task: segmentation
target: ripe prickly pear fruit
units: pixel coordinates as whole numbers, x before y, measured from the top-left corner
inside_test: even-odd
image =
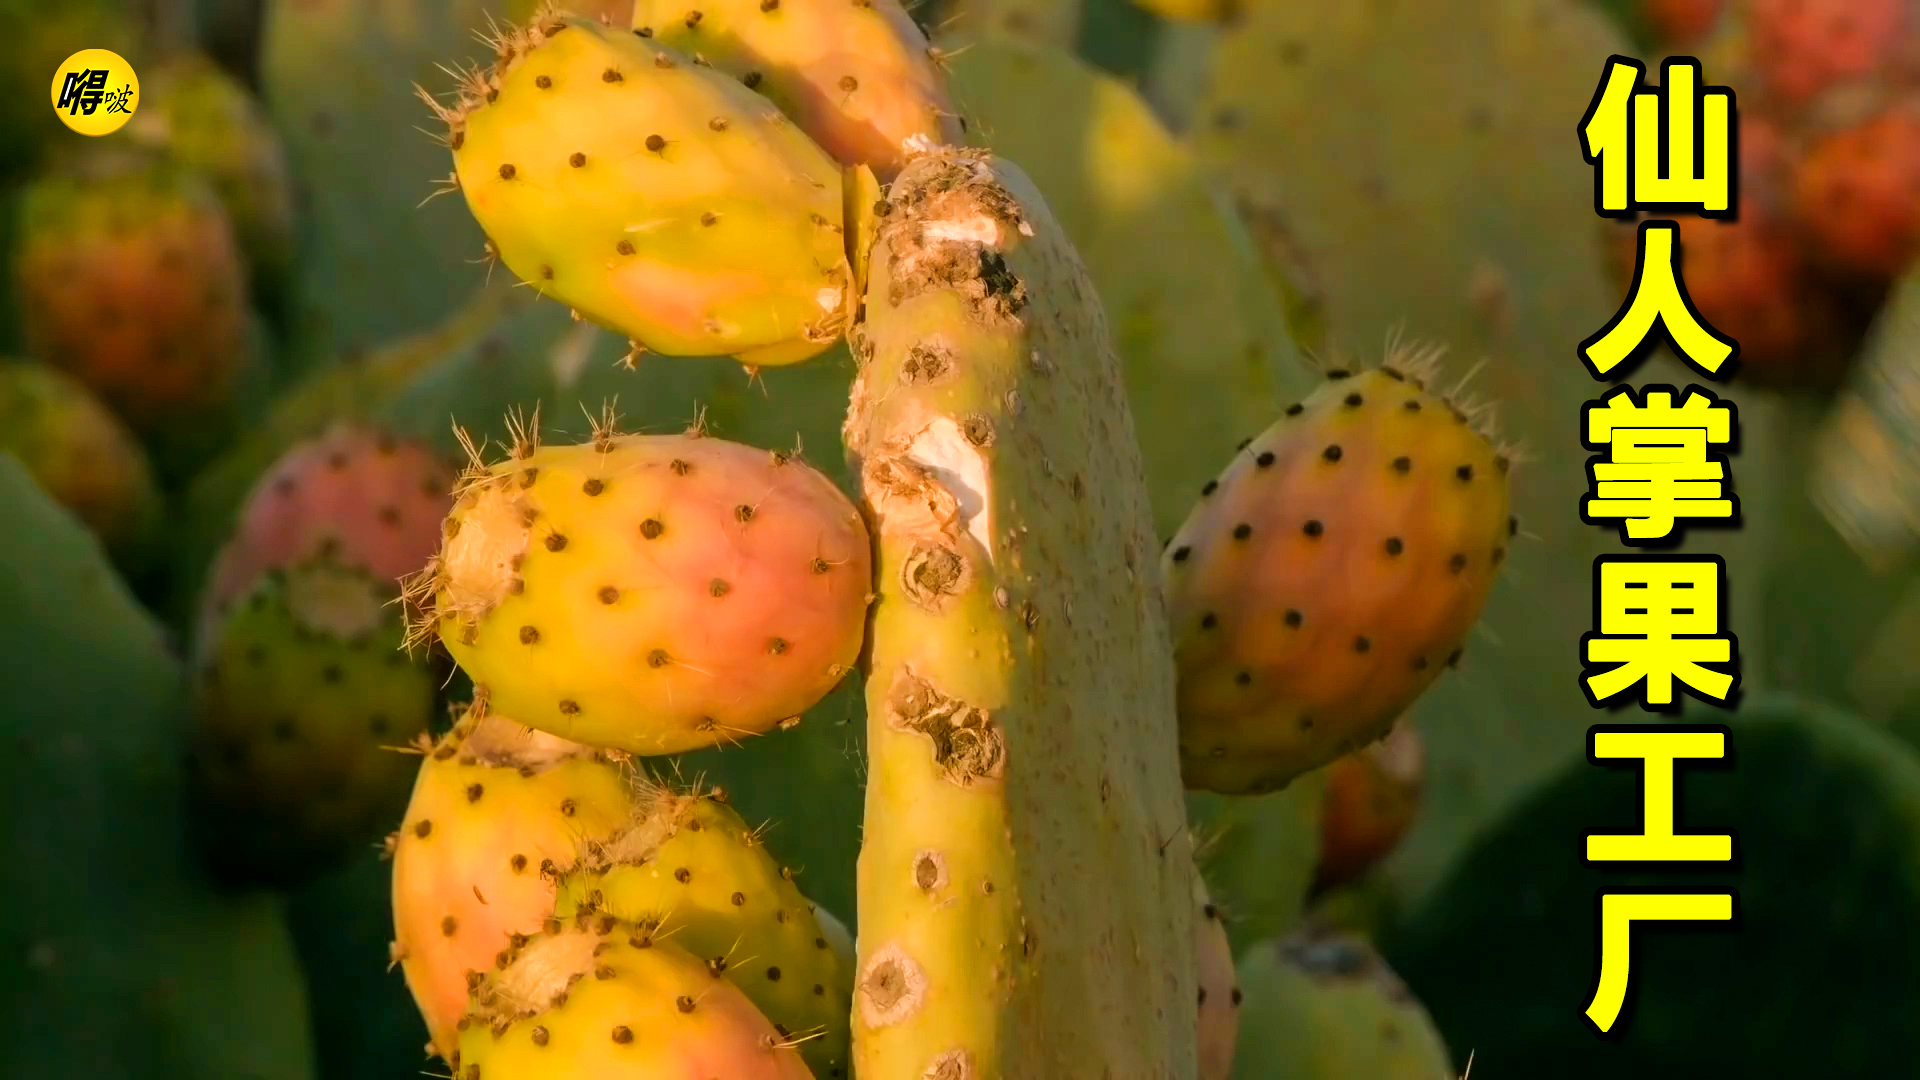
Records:
[[[713,1080],[813,1080],[792,1041],[782,1037],[736,986],[711,973],[707,965],[671,941],[607,917],[580,928],[551,922],[548,931],[511,950],[504,968],[480,980],[453,1059],[453,1075],[464,1080]]]
[[[401,651],[402,625],[388,585],[359,570],[321,558],[266,574],[196,649],[196,721],[191,744],[191,790],[202,847],[216,872],[229,879],[287,887],[317,876],[378,836],[404,807],[417,759],[396,751],[423,737],[435,706],[437,678]]]
[[[209,578],[201,617],[204,623],[246,591],[262,573],[323,555],[347,566],[358,567],[397,593],[401,578],[418,570],[437,548],[441,525],[452,502],[453,470],[429,446],[365,426],[341,425],[289,449],[257,482],[240,510],[236,532],[219,554]]]
[[[1327,780],[1323,795],[1319,856],[1312,892],[1317,895],[1357,880],[1393,850],[1413,824],[1424,780],[1424,744],[1416,728],[1402,720],[1383,740],[1340,758],[1327,768]]]
[[[1240,969],[1244,998],[1241,1037],[1237,1051],[1241,1076],[1295,1078],[1313,1080],[1366,1077],[1382,1080],[1457,1080],[1447,1047],[1421,1003],[1364,939],[1310,929],[1282,940],[1261,943],[1243,954]]]
[[[773,105],[730,78],[652,41],[582,19],[546,14],[500,37],[497,63],[464,79],[456,105],[431,104],[448,127],[458,186],[498,257],[523,281],[650,351],[683,356],[733,356],[749,366],[792,364],[816,355],[838,340],[847,320],[850,278],[841,230],[841,169]]]
[[[1376,370],[1329,372],[1329,381],[1241,450],[1178,531],[1163,556],[1180,679],[1181,761],[1187,786],[1227,794],[1269,791],[1382,736],[1443,669],[1454,665],[1492,587],[1516,525],[1509,515],[1508,458],[1479,431],[1458,405],[1425,388],[1432,355],[1404,353]]]
[[[445,527],[441,551],[410,584],[418,636],[437,632],[456,662],[487,692],[492,706],[530,726],[585,743],[645,755],[681,753],[792,724],[850,671],[860,652],[871,580],[869,542],[858,512],[825,475],[790,457],[707,436],[697,430],[681,435],[617,435],[603,429],[588,443],[541,448],[523,439],[508,460],[472,469]]]
[[[1195,875],[1194,894],[1197,910],[1194,922],[1199,1014],[1197,1032],[1199,1055],[1198,1080],[1230,1080],[1238,1029],[1242,993],[1238,985],[1230,943],[1221,912],[1211,901],[1203,881]]]
[[[794,886],[792,873],[775,862],[760,838],[716,793],[676,794],[657,786],[644,794],[627,826],[603,841],[588,842],[579,866],[561,875],[555,915],[582,921],[609,916],[638,927],[642,934],[676,944],[737,985],[786,1038],[803,1039],[798,1048],[817,1077],[848,1077],[853,955],[843,927],[830,935],[813,904]]]
[[[1870,75],[1897,58],[1903,40],[1915,29],[1910,22],[1912,9],[1906,0],[1752,0],[1744,10],[1751,63],[1763,84],[1775,99],[1786,105],[1801,105],[1831,86]]]
[[[1910,196],[1920,182],[1920,102],[1905,101],[1882,110],[1866,120],[1815,139],[1804,152],[1797,176],[1797,209],[1816,254],[1839,270],[1858,276],[1889,279],[1899,274],[1920,248],[1920,206]]]
[[[87,156],[70,170],[45,175],[28,188],[21,203],[21,232],[14,270],[29,353],[79,376],[137,430],[148,431],[220,408],[229,401],[247,357],[247,275],[225,209],[204,181],[174,165],[140,155],[104,152]]]
[[[0,453],[12,452],[47,493],[86,524],[123,569],[139,566],[150,552],[160,523],[161,499],[144,450],[116,416],[106,409],[83,384],[55,369],[39,363],[0,363]]]
[[[582,838],[604,834],[627,820],[628,777],[621,766],[589,748],[534,731],[487,710],[485,700],[476,700],[458,723],[425,754],[401,828],[388,840],[393,864],[392,902],[395,933],[393,952],[439,1052],[451,1055],[459,1043],[456,1025],[467,1010],[473,984],[516,944],[539,932],[554,908],[554,874],[575,860]]]
[[[959,144],[964,135],[924,33],[896,0],[636,0],[632,24],[636,32],[734,76],[772,101],[823,149],[844,165],[868,165],[883,182],[890,181],[916,147]]]
[[[166,152],[172,159],[207,176],[223,203],[257,285],[272,292],[290,268],[294,253],[293,195],[284,147],[257,100],[241,84],[205,56],[183,52],[141,78],[141,106],[126,128],[135,140]]]

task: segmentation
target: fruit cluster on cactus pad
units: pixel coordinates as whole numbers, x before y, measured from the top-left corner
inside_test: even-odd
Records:
[[[401,827],[389,839],[395,938],[391,951],[426,1021],[435,1052],[451,1054],[457,1044],[456,1024],[467,1011],[471,986],[510,948],[538,931],[553,912],[556,874],[578,857],[582,838],[604,833],[626,820],[631,785],[625,768],[600,752],[529,729],[488,709],[483,698],[474,702],[453,729],[426,750]]]
[[[1386,734],[1395,720],[1445,669],[1456,664],[1505,558],[1517,524],[1509,514],[1509,457],[1484,435],[1462,407],[1426,387],[1435,355],[1409,350],[1370,370],[1330,369],[1325,385],[1240,450],[1169,544],[1163,557],[1180,678],[1181,761],[1188,786],[1232,794],[1272,790]]]
[[[849,1077],[849,1029],[854,957],[843,932],[829,932],[833,919],[798,891],[792,870],[775,861],[757,831],[748,826],[717,791],[680,794],[653,784],[636,800],[632,819],[616,832],[585,842],[581,863],[561,876],[554,914],[580,923],[608,915],[640,928],[642,933],[678,945],[738,986],[784,1037],[801,1038],[800,1050],[817,1077],[824,1080]]]
[[[468,71],[451,106],[422,93],[446,126],[456,185],[488,238],[489,252],[541,293],[571,306],[580,316],[626,335],[638,348],[677,356],[733,356],[752,367],[795,363],[819,354],[839,339],[848,321],[851,278],[842,231],[842,169],[781,111],[741,83],[646,37],[549,11],[493,39],[498,59],[489,69]]]
[[[617,435],[608,424],[584,444],[544,447],[522,437],[506,461],[470,468],[444,530],[442,550],[410,583],[416,636],[436,635],[496,708],[531,727],[594,745],[648,756],[684,752],[791,725],[851,671],[863,641],[871,579],[869,541],[858,512],[826,476],[795,458],[690,431],[679,435]]]
[[[462,1021],[459,1049],[451,1058],[455,1076],[475,1080],[540,1080],[547,1077],[589,1077],[610,1080],[814,1080],[792,1041],[782,1037],[741,991],[679,945],[605,915],[577,928],[551,919],[543,933],[508,951],[499,969],[476,983],[473,1008]]]

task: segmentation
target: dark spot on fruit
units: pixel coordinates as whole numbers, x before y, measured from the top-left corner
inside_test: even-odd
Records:
[[[1303,623],[1303,614],[1297,609],[1288,609],[1283,616],[1283,620],[1288,627],[1293,628],[1299,628]]]
[[[768,652],[772,655],[779,655],[785,652],[788,647],[788,643],[783,639],[776,637],[771,639],[768,644]]]
[[[563,699],[558,704],[559,711],[564,715],[577,715],[580,711],[580,707],[577,702],[570,699]]]
[[[633,1038],[633,1033],[626,1025],[613,1027],[611,1034],[612,1041],[618,1044],[627,1044],[631,1042]]]
[[[744,893],[736,891],[730,895],[730,901],[733,906],[740,907],[744,906],[746,902]]]
[[[560,806],[560,810],[563,816],[571,817],[577,812],[577,804],[575,800],[571,798],[562,799]]]
[[[1456,649],[1450,653],[1446,663],[1449,668],[1456,668],[1464,650]]]
[[[658,519],[651,519],[644,520],[640,527],[641,535],[646,539],[656,539],[664,532],[664,526]]]
[[[824,558],[816,557],[812,560],[810,566],[811,572],[817,575],[827,573],[831,567]]]
[[[544,75],[538,75],[535,80],[535,85],[539,88],[544,89],[551,88],[552,82],[550,76]]]
[[[676,1005],[680,1012],[685,1013],[691,1013],[695,1007],[695,1002],[693,998],[689,996],[683,995],[676,998]]]
[[[1411,461],[1409,457],[1402,456],[1394,459],[1391,464],[1394,470],[1403,474],[1409,472],[1411,467]]]
[[[1234,528],[1232,535],[1235,540],[1245,540],[1250,537],[1252,530],[1251,524],[1246,523],[1241,523]]]
[[[1262,452],[1256,459],[1256,466],[1260,468],[1270,467],[1275,461],[1275,455],[1271,452]]]
[[[1464,464],[1457,467],[1454,474],[1463,482],[1470,482],[1474,474],[1473,466],[1470,464]]]
[[[583,484],[582,489],[583,493],[588,496],[596,496],[602,493],[606,487],[602,480],[596,478],[586,480]]]
[[[741,78],[744,85],[751,89],[757,87],[763,78],[760,72],[749,71]]]
[[[580,168],[586,164],[586,155],[582,152],[575,151],[569,158],[569,163],[571,167]]]
[[[1363,399],[1362,394],[1357,393],[1351,393],[1345,397],[1344,404],[1349,407],[1357,407],[1363,404]]]
[[[1404,403],[1403,408],[1408,411],[1415,412],[1420,411],[1422,407],[1420,403],[1417,399],[1409,399]]]
[[[1285,415],[1290,417],[1300,415],[1304,410],[1304,405],[1300,403],[1296,403],[1289,406],[1285,411]]]
[[[1425,656],[1417,656],[1413,662],[1413,670],[1418,671],[1423,671],[1428,668],[1429,662]]]
[[[754,507],[748,504],[741,504],[735,507],[735,516],[737,520],[743,523],[751,521],[755,513]]]
[[[844,92],[851,93],[858,89],[858,80],[852,75],[842,76],[838,83],[839,88]]]
[[[666,141],[663,137],[657,134],[650,134],[645,141],[645,146],[648,151],[657,153],[664,149]]]
[[[1218,623],[1217,616],[1212,613],[1207,613],[1202,616],[1200,623],[1201,629],[1212,629],[1216,627]]]
[[[1518,525],[1517,516],[1510,516],[1508,524],[1509,537],[1517,535]]]
[[[671,660],[667,652],[661,649],[654,649],[648,653],[646,661],[649,666],[655,668],[665,667]]]
[[[1333,369],[1326,372],[1328,380],[1339,380],[1349,378],[1352,373],[1345,369]]]
[[[1172,560],[1176,562],[1182,562],[1189,558],[1191,553],[1191,548],[1187,546],[1181,546],[1173,551],[1172,556]]]
[[[1245,450],[1251,444],[1252,440],[1251,438],[1246,438],[1239,442],[1236,447],[1236,452]]]
[[[691,472],[692,468],[691,463],[677,458],[670,461],[670,470],[677,476],[686,476]]]
[[[531,1032],[531,1039],[534,1045],[543,1047],[547,1045],[550,1037],[547,1029],[542,1026],[535,1026]]]
[[[1360,636],[1355,638],[1354,649],[1358,653],[1365,653],[1370,651],[1371,645],[1370,639],[1364,636]]]
[[[430,835],[432,828],[432,824],[430,820],[424,819],[416,823],[413,830],[417,838],[424,839]]]
[[[703,227],[710,227],[717,223],[719,216],[710,211],[702,213],[699,220]]]
[[[454,936],[457,931],[458,927],[457,921],[453,915],[447,915],[441,920],[440,927],[441,931],[444,936]]]
[[[618,600],[619,594],[618,590],[611,586],[606,586],[599,589],[596,595],[600,602],[604,604],[613,604]]]
[[[482,797],[484,790],[483,786],[478,783],[472,783],[466,789],[466,796],[469,803],[476,802]]]
[[[1466,568],[1468,561],[1467,556],[1463,553],[1456,553],[1449,559],[1449,569],[1454,573],[1460,573]]]
[[[513,874],[519,874],[524,872],[528,864],[528,859],[526,855],[516,853],[509,859],[510,869]]]
[[[1394,367],[1382,365],[1378,370],[1383,374],[1397,381],[1404,381],[1405,376]]]
[[[500,165],[498,173],[501,179],[510,180],[516,176],[516,169],[514,165],[508,163]]]
[[[519,636],[520,641],[524,644],[533,644],[538,642],[540,635],[536,627],[529,625],[520,627]]]
[[[1325,460],[1329,462],[1337,462],[1341,460],[1343,453],[1341,447],[1336,444],[1327,446],[1322,455]]]
[[[603,71],[602,78],[605,83],[617,83],[623,81],[623,77],[620,72],[613,68],[609,68]]]
[[[1242,670],[1234,675],[1234,682],[1240,686],[1247,686],[1251,684],[1252,680],[1251,672]]]
[[[1303,524],[1303,533],[1310,538],[1317,538],[1323,535],[1324,527],[1322,523],[1318,520],[1309,520]]]
[[[729,583],[721,579],[715,578],[710,581],[709,586],[710,595],[716,598],[724,597],[731,591],[731,587]]]
[[[1397,537],[1389,537],[1385,543],[1385,549],[1388,555],[1393,556],[1398,556],[1403,552],[1404,548],[1403,540]]]
[[[1497,566],[1502,563],[1506,555],[1506,548],[1503,546],[1497,546],[1494,550],[1492,556],[1492,563]]]
[[[1218,482],[1214,480],[1210,480],[1205,484],[1201,490],[1202,497],[1208,496],[1214,493],[1218,488]]]

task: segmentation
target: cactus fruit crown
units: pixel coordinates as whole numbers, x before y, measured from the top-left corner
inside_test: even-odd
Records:
[[[798,364],[837,342],[849,321],[851,274],[842,230],[842,169],[774,105],[740,83],[655,41],[565,14],[549,3],[525,25],[493,28],[483,39],[496,53],[490,67],[460,67],[456,98],[448,105],[421,87],[415,90],[442,123],[455,168],[442,191],[461,191],[487,238],[487,252],[540,292],[573,307],[576,315],[628,336],[635,349],[680,356],[732,356],[749,367]]]

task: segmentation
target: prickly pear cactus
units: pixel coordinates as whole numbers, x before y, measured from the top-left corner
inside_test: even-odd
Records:
[[[1402,722],[1384,739],[1335,761],[1325,769],[1326,794],[1321,817],[1321,841],[1312,892],[1317,896],[1357,881],[1394,850],[1416,819],[1425,772],[1424,743],[1417,727]]]
[[[630,782],[625,770],[600,752],[528,729],[487,709],[484,699],[472,703],[460,722],[425,753],[401,827],[390,838],[394,932],[392,953],[421,1012],[436,1051],[451,1055],[459,1042],[456,1026],[467,1010],[472,983],[514,944],[539,931],[554,909],[556,874],[579,856],[583,839],[606,834],[627,819]]]
[[[451,105],[422,93],[445,127],[458,188],[504,265],[532,287],[633,340],[635,348],[679,356],[735,356],[750,366],[791,364],[816,356],[837,341],[846,323],[850,276],[839,221],[842,209],[840,168],[778,109],[734,80],[644,36],[549,12],[498,36],[494,66],[465,76]]]
[[[719,1075],[735,1080],[814,1080],[793,1041],[780,1035],[739,989],[714,974],[705,963],[668,940],[651,940],[638,928],[609,918],[581,928],[558,927],[513,950],[505,967],[480,983],[454,1064],[455,1075],[530,1080],[555,1074],[592,1076],[609,1080],[704,1080]]]
[[[896,174],[914,145],[960,143],[963,133],[945,91],[944,78],[922,31],[898,0],[869,0],[860,4],[831,0],[701,0],[693,7],[685,0],[641,0],[633,6],[634,31],[733,75],[771,100],[826,152],[845,165],[869,165],[884,183]]]
[[[739,987],[784,1037],[798,1038],[801,1053],[818,1080],[843,1080],[850,1075],[848,1018],[851,996],[853,955],[839,949],[819,919],[814,904],[793,884],[794,872],[777,862],[758,833],[723,801],[723,791],[676,793],[665,786],[649,785],[637,800],[632,817],[618,830],[587,838],[578,865],[560,875],[554,915],[582,926],[607,917],[637,927],[644,938],[672,942]]]
[[[223,206],[203,178],[163,159],[120,148],[93,146],[61,170],[39,176],[21,202],[22,229],[13,267],[29,353],[79,376],[136,429],[144,432],[203,423],[231,401],[247,361],[249,315],[245,264]]]
[[[1579,637],[1592,627],[1592,558],[1623,547],[1609,531],[1584,524],[1578,516],[1588,454],[1575,437],[1580,407],[1601,390],[1573,351],[1615,312],[1623,296],[1606,281],[1590,168],[1582,161],[1572,129],[1591,100],[1606,56],[1625,47],[1598,14],[1568,0],[1439,1],[1395,7],[1391,19],[1366,6],[1278,4],[1257,7],[1220,38],[1206,104],[1197,112],[1193,144],[1241,202],[1284,223],[1324,286],[1328,338],[1337,354],[1369,354],[1394,330],[1411,340],[1443,342],[1474,397],[1500,402],[1501,436],[1518,447],[1513,509],[1523,526],[1458,671],[1426,692],[1411,714],[1428,740],[1432,795],[1390,872],[1411,893],[1428,886],[1475,827],[1560,763],[1581,756],[1581,737],[1594,716],[1576,681]],[[1758,529],[1689,540],[1683,550],[1716,552],[1728,560],[1734,633],[1755,631]],[[1747,439],[1732,466],[1744,506],[1764,507],[1783,449]],[[1674,362],[1650,362],[1631,373],[1633,383],[1701,381]],[[1759,428],[1771,407],[1765,398],[1733,391],[1743,426]],[[1359,165],[1331,170],[1311,164],[1337,158]]]
[[[1202,881],[1196,876],[1194,886],[1194,900],[1198,911],[1194,920],[1198,1018],[1197,1028],[1198,1066],[1197,1080],[1227,1080],[1231,1073],[1243,994],[1236,975],[1233,955],[1221,910],[1213,904]]]
[[[1587,832],[1640,833],[1645,816],[1640,770],[1571,762],[1478,838],[1441,885],[1383,943],[1383,952],[1428,1006],[1461,1065],[1469,1048],[1481,1048],[1474,1074],[1589,1077],[1717,1075],[1872,1075],[1905,1068],[1920,1049],[1920,1034],[1903,1021],[1918,1005],[1909,973],[1919,961],[1920,760],[1909,746],[1857,718],[1796,698],[1754,694],[1735,712],[1694,718],[1729,725],[1730,767],[1680,763],[1678,831],[1734,834],[1736,863],[1711,869],[1692,865],[1644,871],[1581,862],[1578,837]],[[1582,1012],[1595,993],[1596,895],[1615,890],[1737,893],[1737,931],[1694,924],[1633,928],[1632,1013],[1623,1013],[1617,1039],[1598,1042]],[[1803,987],[1845,986],[1843,994],[1806,993]],[[1726,1031],[1728,1040],[1702,1040],[1700,1031]]]
[[[786,455],[706,436],[697,429],[682,435],[619,435],[609,423],[583,444],[542,448],[523,430],[509,459],[490,465],[475,459],[445,528],[441,551],[408,585],[415,639],[438,638],[495,706],[539,730],[644,755],[681,753],[793,725],[850,671],[863,639],[872,558],[864,526],[850,502],[824,475]]]
[[[1239,220],[1213,195],[1191,153],[1171,136],[1127,85],[1061,50],[991,37],[958,50],[947,60],[953,91],[975,141],[1019,163],[1028,171],[1082,257],[1105,307],[1136,420],[1159,536],[1169,536],[1191,508],[1193,498],[1238,442],[1270,424],[1286,395],[1304,395],[1314,384],[1288,333],[1282,304]]]
[[[1459,403],[1426,387],[1439,374],[1426,355],[1403,352],[1371,371],[1330,370],[1328,382],[1239,451],[1175,535],[1163,560],[1179,670],[1182,768],[1187,785],[1230,794],[1269,791],[1379,738],[1444,669],[1453,667],[1504,561],[1517,524],[1508,511],[1510,458],[1477,429]]]
[[[390,588],[361,569],[320,556],[265,575],[224,611],[196,650],[197,724],[193,735],[193,791],[202,848],[211,868],[225,879],[285,886],[310,880],[378,837],[403,806],[417,760],[403,751],[425,732],[433,713],[438,681],[426,665],[413,663],[401,649],[402,625]]]
[[[0,601],[15,662],[0,685],[0,731],[9,750],[0,757],[0,853],[11,873],[0,937],[6,975],[0,979],[0,1028],[10,1041],[5,1072],[22,1080],[54,1080],[80,1072],[141,1080],[188,1076],[217,1080],[310,1080],[313,1075],[302,978],[275,898],[225,895],[209,887],[190,856],[182,814],[179,729],[185,682],[160,627],[138,608],[81,525],[40,492],[20,464],[0,454],[0,498],[8,525],[0,534]]]
[[[79,381],[53,368],[31,362],[0,362],[0,451],[13,453],[48,494],[79,517],[96,535],[123,569],[138,570],[152,556],[160,523],[161,499],[145,452],[130,431]]]
[[[203,603],[202,624],[248,589],[265,573],[324,555],[345,565],[365,570],[374,583],[386,583],[397,595],[400,579],[415,572],[435,551],[442,521],[452,501],[453,470],[428,447],[371,427],[340,425],[292,449],[258,481],[242,509],[234,533],[215,562]]]
[[[859,876],[860,932],[854,1015],[855,1070],[866,1077],[934,1075],[1087,1077],[1196,1075],[1190,859],[1174,761],[1173,678],[1142,467],[1099,300],[1079,259],[1030,181],[1013,164],[983,152],[947,151],[917,159],[892,185],[880,220],[857,355],[863,360],[844,434],[878,542],[878,589],[867,686],[869,777]]]
[[[174,160],[207,176],[226,208],[258,295],[279,297],[295,256],[293,197],[285,150],[260,104],[241,83],[199,53],[177,54],[141,78],[141,106],[126,128],[133,139],[166,152]]]
[[[1248,1080],[1285,1077],[1303,1080],[1342,1080],[1361,1076],[1389,1080],[1455,1080],[1447,1047],[1419,1000],[1363,939],[1308,930],[1282,940],[1264,942],[1242,956],[1239,967],[1243,997],[1240,1035],[1234,1076]]]

